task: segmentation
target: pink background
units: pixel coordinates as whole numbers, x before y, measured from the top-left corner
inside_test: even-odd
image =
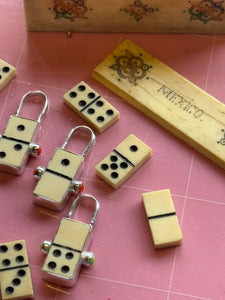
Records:
[[[17,76],[0,94],[0,132],[2,133],[11,114],[15,113],[22,96],[28,91],[38,89],[46,93],[50,102],[49,110],[43,121],[38,141],[42,146],[43,152],[40,158],[31,158],[21,176],[0,173],[0,242],[7,242],[19,239],[26,239],[34,287],[35,299],[75,300],[156,300],[225,299],[225,238],[225,196],[224,171],[104,87],[91,77],[92,70],[126,37],[220,100],[225,103],[225,35],[175,35],[135,34],[73,33],[72,38],[67,38],[66,33],[50,33],[26,32],[25,20],[22,0],[0,0],[0,58],[17,67]],[[95,253],[97,263],[90,269],[83,268],[76,286],[68,289],[55,286],[42,280],[41,269],[45,258],[39,250],[40,244],[43,240],[53,239],[61,218],[68,214],[69,204],[59,213],[33,205],[32,192],[36,183],[32,173],[36,166],[46,166],[55,148],[62,145],[71,128],[81,124],[88,125],[63,103],[63,94],[82,80],[84,80],[120,111],[121,116],[119,121],[101,135],[96,134],[96,144],[85,163],[82,178],[85,184],[85,192],[93,195],[100,201],[101,209],[94,231],[94,238],[90,250]],[[150,160],[120,188],[115,191],[95,175],[94,166],[131,132],[153,148],[153,154]],[[180,247],[154,251],[141,198],[143,192],[170,188],[183,234],[183,242]],[[77,216],[81,216],[78,209]]]

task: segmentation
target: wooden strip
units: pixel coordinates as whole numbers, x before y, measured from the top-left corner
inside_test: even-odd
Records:
[[[163,0],[151,1],[143,0],[139,1],[131,0],[91,0],[81,1],[75,0],[71,1],[61,0],[56,1],[50,0],[24,0],[24,6],[26,19],[27,29],[37,31],[61,31],[68,32],[70,37],[71,32],[141,32],[164,33],[225,33],[225,20],[224,1],[216,0],[197,0],[193,1],[183,0],[173,0],[167,1]]]
[[[95,68],[92,74],[93,77],[135,107],[157,122],[210,159],[225,170],[225,105],[189,81],[130,41],[125,40],[104,60]]]

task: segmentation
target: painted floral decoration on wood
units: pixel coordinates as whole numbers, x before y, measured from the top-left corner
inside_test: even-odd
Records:
[[[75,18],[86,18],[86,14],[88,10],[87,6],[85,4],[86,0],[53,0],[54,7],[53,7],[55,14],[55,19],[64,18],[69,20],[73,22]]]
[[[117,72],[120,78],[127,79],[131,83],[135,83],[139,79],[143,79],[145,76],[147,80],[150,77],[146,77],[147,71],[152,67],[146,64],[145,64],[142,58],[142,53],[138,56],[136,56],[132,53],[127,50],[127,53],[124,55],[120,55],[122,56],[115,57],[116,61],[110,68],[111,68]]]
[[[202,0],[200,1],[190,1],[191,5],[192,5],[189,9],[188,11],[191,16],[190,20],[198,20],[206,24],[210,21],[223,21],[222,16],[223,18],[225,9],[224,11],[223,3],[224,1]]]
[[[157,9],[155,9],[146,5],[141,1],[134,1],[133,4],[129,5],[129,7],[128,8],[120,9],[122,11],[130,15],[130,16],[134,16],[134,17],[137,22],[141,20],[144,16],[148,16],[149,13],[152,13],[159,10]]]

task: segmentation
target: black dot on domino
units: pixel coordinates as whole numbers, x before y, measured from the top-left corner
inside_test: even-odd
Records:
[[[26,275],[26,271],[22,269],[17,272],[17,276],[22,277],[24,277]]]
[[[138,151],[138,147],[135,145],[131,145],[130,147],[130,151],[133,152],[137,152]]]
[[[99,100],[96,102],[96,106],[98,107],[102,107],[104,105],[103,101]]]
[[[109,166],[106,164],[102,164],[101,167],[101,169],[105,171],[108,170]]]
[[[119,175],[117,172],[113,172],[112,171],[111,176],[113,179],[117,179]]]
[[[6,294],[9,295],[13,294],[14,292],[14,288],[12,286],[8,286],[5,290]]]
[[[63,267],[62,265],[61,272],[64,273],[68,273],[70,270],[69,266],[65,265]]]
[[[0,252],[2,253],[6,253],[8,251],[8,247],[6,245],[2,245],[0,248]],[[3,152],[0,152],[0,156],[1,158],[1,153]]]
[[[114,114],[113,110],[110,109],[106,111],[106,115],[111,116]]]
[[[118,159],[118,157],[114,155],[113,154],[110,158],[110,159],[112,162],[116,162]]]
[[[18,243],[14,245],[14,250],[19,251],[21,251],[23,247],[23,245],[19,243]]]
[[[84,85],[80,85],[78,88],[79,91],[81,92],[85,91],[86,87]]]
[[[73,91],[71,92],[70,92],[69,96],[72,98],[76,98],[77,94],[77,93]]]
[[[95,93],[91,92],[88,94],[88,98],[90,99],[94,99],[95,97]]]
[[[1,151],[0,154],[0,159],[2,159],[6,157],[6,153],[3,151]],[[0,251],[3,252],[1,249]]]
[[[84,100],[80,100],[79,102],[79,106],[84,107],[86,106],[86,101]]]
[[[90,108],[87,110],[88,114],[93,115],[95,112],[96,111],[92,108]]]
[[[110,168],[113,170],[115,170],[119,167],[118,166],[116,163],[112,163],[110,166]]]
[[[7,67],[3,67],[2,71],[4,72],[2,73],[8,73],[10,70],[10,68],[6,66]]]
[[[66,259],[71,260],[74,256],[72,252],[68,252],[67,254],[66,252]]]
[[[18,278],[14,278],[12,281],[12,284],[15,286],[19,286],[21,282],[22,281]]]
[[[16,259],[17,264],[18,263],[22,263],[24,261],[24,257],[20,255],[21,256],[17,256]]]
[[[14,146],[14,150],[19,151],[22,149],[22,145],[21,144],[17,144],[15,145]]]
[[[53,256],[58,257],[62,256],[61,255],[61,251],[58,249],[57,249],[53,251]]]
[[[21,124],[17,126],[17,130],[20,131],[24,131],[25,130],[25,126],[22,124]]]
[[[105,120],[103,116],[98,116],[97,119],[98,122],[101,123],[105,121],[103,120]]]
[[[48,264],[48,268],[51,269],[55,269],[56,267],[56,263],[52,261],[51,260]]]
[[[63,159],[61,162],[62,165],[64,166],[68,166],[70,163],[69,159]]]
[[[129,165],[125,162],[121,162],[120,165],[120,166],[122,169],[126,169],[128,166]]]
[[[5,266],[9,266],[11,263],[12,262],[8,259],[4,259],[2,262],[2,265]]]

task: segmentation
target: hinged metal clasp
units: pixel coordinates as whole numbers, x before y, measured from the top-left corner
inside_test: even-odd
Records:
[[[22,172],[30,154],[35,157],[41,155],[41,145],[34,143],[38,135],[38,128],[41,121],[45,113],[48,106],[48,101],[47,97],[43,92],[39,91],[31,91],[24,95],[20,103],[15,115],[11,115],[9,119],[8,123],[3,133],[0,137],[0,170],[4,171],[18,175]],[[26,118],[19,115],[21,111],[23,105],[26,100],[30,100],[33,99],[40,99],[44,101],[44,105],[42,110],[37,120],[34,120],[30,118]]]
[[[83,194],[83,195],[78,196],[73,202],[70,208],[69,212],[67,216],[67,218],[72,218],[74,211],[78,204],[82,199],[87,198],[92,199],[95,203],[95,210],[93,214],[92,218],[89,224],[90,227],[92,231],[92,229],[96,220],[97,215],[99,211],[100,207],[99,203],[95,197],[91,195],[87,194]]]
[[[87,146],[81,155],[84,160],[85,157],[88,153],[93,145],[94,145],[95,141],[95,135],[91,129],[90,127],[84,125],[80,125],[72,129],[68,135],[64,143],[61,148],[64,149],[65,149],[69,141],[73,135],[77,134],[81,131],[88,132],[86,133],[90,134],[90,140]]]
[[[19,116],[19,115],[21,111],[25,101],[31,101],[35,99],[39,99],[43,100],[44,103],[43,108],[37,119],[37,122],[39,125],[48,107],[48,99],[45,93],[41,92],[43,91],[31,91],[27,93],[23,96],[19,105],[16,113],[15,116]]]
[[[100,206],[96,198],[88,194],[84,194],[76,198],[72,204],[67,217],[62,219],[53,241],[44,241],[41,245],[42,252],[47,253],[47,256],[42,269],[43,278],[51,282],[67,287],[74,285],[78,277],[80,269],[82,265],[91,266],[95,260],[94,254],[92,252],[88,252],[87,249],[91,241],[91,234]],[[78,203],[85,198],[95,201],[95,209],[90,224],[88,224],[75,220],[71,218]]]
[[[93,132],[89,127],[81,125],[76,127],[71,130],[61,148],[56,149],[47,166],[46,169],[39,167],[34,171],[34,176],[39,180],[33,192],[34,200],[35,203],[58,211],[62,209],[66,203],[71,193],[75,194],[79,194],[83,191],[84,187],[83,183],[77,179],[81,170],[81,166],[84,159],[94,144],[95,140],[95,136]],[[66,149],[68,143],[72,136],[80,132],[81,130],[90,135],[90,141],[81,155],[70,151]]]

